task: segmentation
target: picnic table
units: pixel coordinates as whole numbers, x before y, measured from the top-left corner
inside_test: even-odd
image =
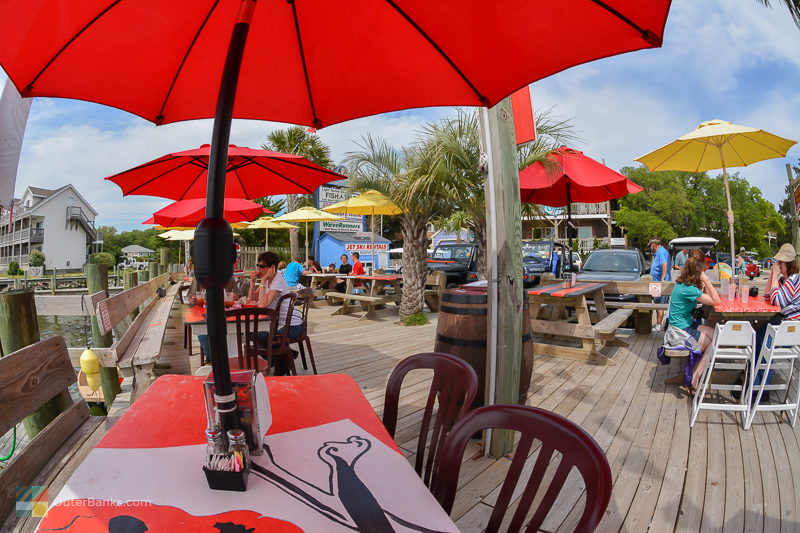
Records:
[[[722,301],[713,307],[714,311],[722,316],[725,320],[754,320],[770,318],[775,314],[780,311],[781,307],[773,305],[762,296],[750,297],[747,302],[743,302],[740,296],[733,300],[728,300],[727,297],[722,297]]]
[[[292,532],[309,531],[341,532],[364,531],[457,531],[455,525],[437,503],[384,428],[354,380],[347,375],[331,375],[266,378],[273,422],[266,435],[264,455],[254,455],[246,492],[210,491],[201,467],[206,453],[205,429],[207,424],[203,396],[202,377],[167,375],[160,377],[105,435],[72,474],[54,500],[40,526],[40,530],[108,531],[112,519],[121,531],[217,531],[252,531]]]
[[[312,273],[303,275],[309,280],[308,287],[314,290],[314,296],[318,295],[323,296],[329,292],[335,292],[335,288],[330,288],[331,283],[335,286],[336,279],[341,277],[341,275],[334,273]],[[319,306],[311,299],[311,306],[315,308]]]
[[[341,307],[331,315],[344,315],[352,313],[355,309],[355,304],[350,302],[358,302],[364,313],[360,319],[375,317],[379,314],[375,311],[379,308],[385,308],[388,302],[399,303],[402,292],[403,275],[351,275],[338,277],[346,280],[346,287],[343,293],[334,292],[325,294],[331,305],[341,303]],[[364,289],[364,293],[356,292]]]
[[[581,343],[579,347],[554,343],[534,342],[534,353],[558,357],[563,357],[608,364],[614,364],[612,359],[598,351],[606,346],[628,346],[625,342],[616,338],[616,331],[634,312],[630,309],[619,309],[609,314],[606,308],[603,290],[606,284],[597,282],[577,282],[574,287],[566,288],[560,283],[538,287],[528,291],[531,317],[532,333],[550,336],[555,340],[568,341]],[[568,307],[574,307],[578,324],[570,323],[561,319]],[[590,296],[596,309],[597,322],[592,324],[586,296]]]

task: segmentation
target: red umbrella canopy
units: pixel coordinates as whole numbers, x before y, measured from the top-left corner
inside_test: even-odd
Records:
[[[315,164],[301,156],[229,145],[225,198],[242,198],[251,199],[278,194],[309,194],[322,184],[347,177]],[[120,187],[125,195],[147,195],[180,200],[206,197],[210,145],[206,144],[198,148],[166,155],[128,170],[106,178]]]
[[[569,203],[567,197],[568,189],[571,202],[594,203],[620,198],[625,195],[641,192],[642,188],[614,170],[586,156],[582,152],[565,147],[561,147],[547,156],[548,165],[538,162],[531,165],[520,171],[521,201],[554,207],[563,207]]]
[[[479,0],[351,0],[343,3],[327,0],[279,1],[244,3],[252,14],[232,116],[322,127],[366,115],[409,108],[440,105],[491,106],[522,86],[575,65],[613,55],[661,45],[670,0],[587,0],[583,1]],[[0,3],[0,64],[24,96],[50,96],[81,99],[121,108],[158,124],[212,117],[216,108],[220,78],[233,25],[243,4],[242,0],[140,1],[98,0],[25,0]]]
[[[157,224],[165,227],[186,226],[196,226],[205,216],[206,201],[202,199],[191,199],[174,202],[154,213],[144,224]],[[273,212],[254,202],[238,198],[224,198],[224,218],[231,223],[237,222],[252,221],[265,213],[269,214]]]

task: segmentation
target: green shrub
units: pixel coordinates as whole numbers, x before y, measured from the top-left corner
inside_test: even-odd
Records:
[[[419,312],[401,318],[401,321],[404,326],[416,326],[428,324],[429,322],[424,312]]]
[[[112,268],[115,264],[115,259],[113,255],[109,253],[105,252],[99,252],[91,255],[90,259],[90,263],[95,264],[104,264]]]
[[[13,276],[14,275],[22,274],[21,273],[19,266],[19,264],[15,261],[13,261],[9,263],[8,274]]]
[[[30,266],[35,267],[41,267],[45,265],[45,260],[46,258],[44,253],[39,250],[32,250],[29,257],[29,262]]]

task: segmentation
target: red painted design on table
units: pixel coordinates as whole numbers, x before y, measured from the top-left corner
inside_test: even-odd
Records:
[[[732,301],[723,298],[722,302],[714,306],[715,311],[722,313],[776,313],[780,311],[780,307],[771,304],[767,302],[762,298],[754,297],[749,299],[747,303],[742,302],[739,298]]]

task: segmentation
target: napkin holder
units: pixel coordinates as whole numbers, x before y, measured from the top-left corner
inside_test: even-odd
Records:
[[[239,426],[245,433],[251,456],[263,454],[264,437],[272,424],[272,417],[266,381],[262,375],[253,370],[232,370],[231,375],[232,390],[236,397]],[[213,373],[209,373],[204,382],[204,394],[208,427],[222,427],[216,408],[214,397],[215,391]]]
[[[210,470],[203,465],[203,469],[209,488],[213,490],[218,490],[244,492],[247,490],[248,479],[250,469],[249,467],[239,472]]]

